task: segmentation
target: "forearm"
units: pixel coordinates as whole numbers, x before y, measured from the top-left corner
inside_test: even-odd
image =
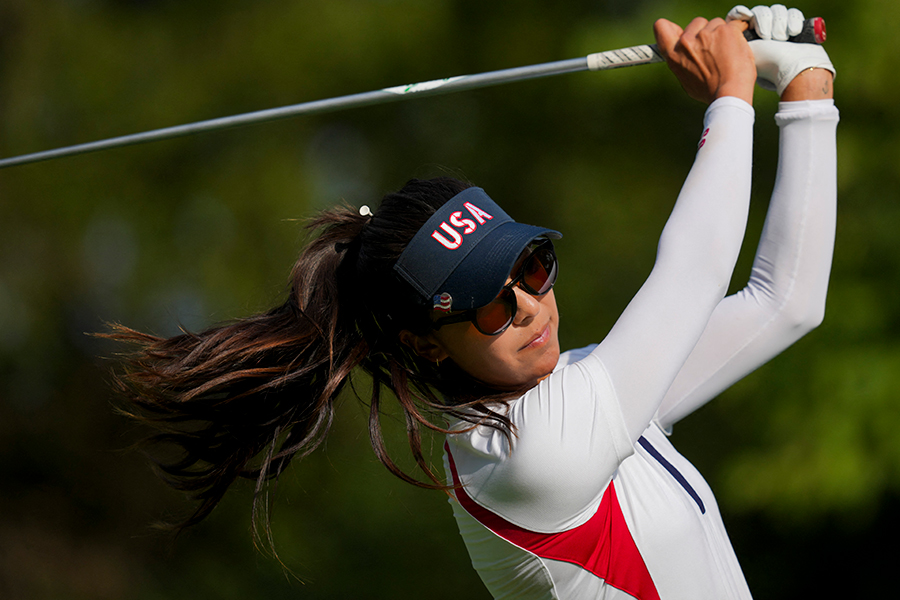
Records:
[[[823,317],[834,238],[836,205],[835,130],[839,114],[830,100],[818,101],[782,103],[776,119],[781,129],[778,171],[766,221],[748,285],[740,292],[723,300],[716,309],[703,336],[668,392],[659,413],[660,423],[666,427],[682,418],[789,346],[817,325]]]
[[[726,292],[743,236],[750,193],[753,114],[749,105],[734,99],[724,99],[711,106],[700,150],[662,235],[656,263],[650,275],[602,344],[595,351],[605,364],[617,393],[630,432],[636,438],[651,420],[667,390],[700,337],[713,311]]]
[[[791,321],[802,327],[811,328],[818,324],[823,316],[834,243],[836,212],[836,157],[835,134],[839,115],[831,99],[799,102],[781,102],[776,121],[781,129],[778,170],[769,210],[747,290],[760,299],[765,298],[779,314],[787,313]]]

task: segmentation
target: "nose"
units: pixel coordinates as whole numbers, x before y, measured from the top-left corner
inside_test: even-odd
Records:
[[[535,316],[539,314],[541,309],[540,298],[533,296],[517,285],[512,288],[516,295],[517,309],[514,321],[515,325],[521,325],[528,324]]]

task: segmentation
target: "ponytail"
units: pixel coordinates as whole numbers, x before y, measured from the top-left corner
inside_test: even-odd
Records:
[[[421,427],[449,434],[429,417],[438,414],[512,431],[508,418],[488,407],[488,401],[502,398],[450,363],[439,367],[418,356],[398,340],[400,330],[425,331],[429,311],[414,303],[408,286],[393,274],[393,264],[414,234],[435,210],[469,185],[448,177],[425,181],[412,180],[399,192],[386,196],[374,217],[344,207],[322,212],[307,227],[319,233],[302,252],[292,271],[290,292],[285,302],[273,310],[201,331],[163,339],[116,324],[104,337],[131,344],[135,350],[123,357],[121,370],[114,374],[114,385],[124,402],[121,414],[157,429],[145,442],[175,446],[182,455],[169,461],[153,459],[158,473],[170,486],[189,493],[198,503],[192,515],[173,527],[179,531],[206,518],[238,477],[256,480],[252,526],[258,538],[258,515],[267,513],[263,492],[268,481],[277,479],[294,457],[306,457],[322,443],[333,422],[335,400],[357,366],[373,377],[368,431],[376,456],[395,476],[424,488],[449,489],[430,468],[422,452]],[[384,386],[397,399],[404,413],[410,451],[427,482],[407,474],[394,463],[385,447],[380,422]]]

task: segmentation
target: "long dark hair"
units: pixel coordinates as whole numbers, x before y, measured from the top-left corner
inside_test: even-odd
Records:
[[[201,331],[163,339],[116,324],[105,337],[132,344],[133,351],[123,356],[122,367],[114,375],[114,384],[124,401],[122,413],[158,430],[145,441],[174,446],[181,455],[172,460],[154,459],[159,473],[169,485],[189,493],[198,503],[192,515],[173,527],[179,531],[206,518],[238,477],[256,480],[252,524],[258,538],[259,515],[268,529],[268,506],[263,493],[268,481],[276,480],[293,458],[306,456],[321,444],[333,421],[336,398],[359,367],[372,377],[368,433],[377,458],[396,476],[421,488],[448,489],[429,465],[422,452],[422,428],[449,433],[434,417],[456,417],[473,424],[487,424],[510,435],[512,426],[503,412],[490,408],[507,396],[478,382],[447,360],[439,366],[420,357],[398,339],[401,330],[424,333],[428,325],[428,308],[421,306],[407,284],[394,274],[393,265],[416,232],[442,204],[472,184],[446,177],[428,180],[412,180],[396,193],[386,195],[372,217],[346,206],[322,212],[307,225],[315,235],[293,267],[288,298],[273,310]],[[426,481],[401,470],[386,451],[380,419],[386,389],[402,408],[410,450]]]

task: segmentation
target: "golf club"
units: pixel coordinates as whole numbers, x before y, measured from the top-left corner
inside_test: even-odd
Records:
[[[428,81],[252,112],[158,129],[45,151],[0,159],[0,168],[31,163],[118,147],[138,144],[287,118],[301,115],[318,114],[397,101],[413,97],[429,96],[492,86],[511,82],[589,70],[599,71],[660,62],[664,60],[655,44],[635,46],[591,54],[585,57]],[[824,19],[812,17],[805,22],[803,32],[791,38],[791,42],[808,43],[823,43],[826,35]],[[751,29],[744,33],[748,39],[756,38]]]

